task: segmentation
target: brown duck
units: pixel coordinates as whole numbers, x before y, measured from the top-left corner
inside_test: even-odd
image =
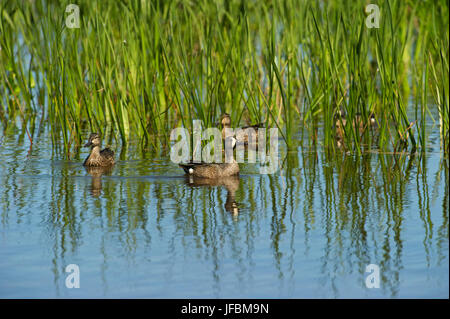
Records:
[[[88,142],[83,146],[87,147],[91,147],[91,151],[89,155],[86,159],[83,164],[84,166],[95,167],[104,167],[111,166],[115,164],[114,153],[111,149],[107,148],[100,150],[101,141],[99,134],[95,133],[91,133],[89,137]]]
[[[264,123],[259,123],[254,125],[246,126],[240,128],[241,130],[236,132],[238,133],[236,135],[237,143],[243,143],[248,146],[249,139],[249,135],[254,133],[255,134],[254,138],[254,142],[256,143],[258,139],[258,128],[264,127]],[[231,128],[231,118],[229,114],[225,113],[221,115],[220,120],[222,127],[222,137],[225,141],[226,136],[225,131],[226,128]]]
[[[345,115],[340,112],[335,115],[335,121],[334,126],[336,139],[338,146],[342,146],[344,139],[345,132],[344,128],[347,124],[347,119]],[[357,113],[354,118],[352,125],[353,129],[357,129],[360,135],[364,133],[365,129],[369,126],[365,122],[363,117],[361,113]],[[377,123],[375,117],[372,112],[369,117],[369,124],[371,128],[377,128]]]

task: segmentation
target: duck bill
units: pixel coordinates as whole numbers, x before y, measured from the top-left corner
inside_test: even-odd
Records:
[[[84,147],[88,147],[92,145],[92,141],[91,143],[90,141],[84,145]]]

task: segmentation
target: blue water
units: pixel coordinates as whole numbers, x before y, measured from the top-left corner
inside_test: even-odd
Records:
[[[35,137],[32,149],[25,134],[7,133],[0,140],[0,298],[11,298],[255,298],[449,298],[448,162],[440,151],[438,131],[429,137],[429,148],[424,155],[369,153],[360,156],[338,152],[331,157],[322,149],[297,149],[288,153],[281,147],[280,160],[284,166],[274,175],[260,175],[254,164],[242,164],[240,178],[216,185],[191,184],[163,150],[141,152],[136,142],[120,155],[114,169],[101,176],[88,173],[81,164],[88,151],[84,149],[70,160],[52,150],[49,134],[45,132]],[[67,289],[65,266],[77,263],[80,271],[80,288]],[[380,288],[366,288],[366,267],[369,263],[379,265]]]

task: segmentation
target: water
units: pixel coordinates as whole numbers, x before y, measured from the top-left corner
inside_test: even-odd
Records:
[[[52,150],[49,134],[45,130],[36,136],[32,148],[23,132],[7,131],[0,140],[0,298],[101,298],[105,297],[152,298],[449,298],[448,165],[440,152],[438,128],[430,129],[429,146],[425,155],[367,153],[361,157],[343,154],[329,155],[321,148],[299,148],[287,154],[281,145],[283,168],[273,175],[260,175],[254,164],[241,165],[241,177],[211,184],[194,184],[183,176],[183,171],[167,157],[168,151],[142,152],[134,141],[118,156],[119,160],[111,172],[88,171],[81,165],[87,150],[68,161]],[[65,285],[66,277],[65,266],[76,263],[80,270],[80,289],[68,289]],[[380,266],[380,288],[367,289],[365,269],[370,263]]]

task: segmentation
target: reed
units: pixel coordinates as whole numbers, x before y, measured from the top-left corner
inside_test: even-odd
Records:
[[[365,2],[265,1],[153,1],[137,0],[110,2],[80,0],[80,29],[68,29],[65,24],[67,2],[37,1],[3,1],[0,5],[0,119],[3,131],[12,126],[25,130],[30,141],[36,137],[36,121],[50,127],[54,144],[63,144],[64,154],[69,157],[84,142],[86,131],[97,131],[107,136],[109,143],[127,144],[131,138],[139,138],[144,148],[159,143],[167,145],[170,129],[182,125],[192,130],[193,119],[202,119],[204,127],[213,126],[222,112],[231,113],[233,122],[244,124],[266,122],[266,126],[277,127],[288,147],[292,148],[299,144],[322,144],[330,151],[335,151],[334,127],[336,113],[345,112],[350,124],[360,113],[365,121],[374,112],[379,125],[376,140],[368,129],[362,134],[351,125],[344,126],[345,148],[361,155],[366,146],[383,149],[404,147],[426,149],[427,135],[425,124],[432,108],[437,108],[444,152],[448,155],[448,52],[449,44],[448,21],[448,2],[380,1],[380,28],[366,28]]]

